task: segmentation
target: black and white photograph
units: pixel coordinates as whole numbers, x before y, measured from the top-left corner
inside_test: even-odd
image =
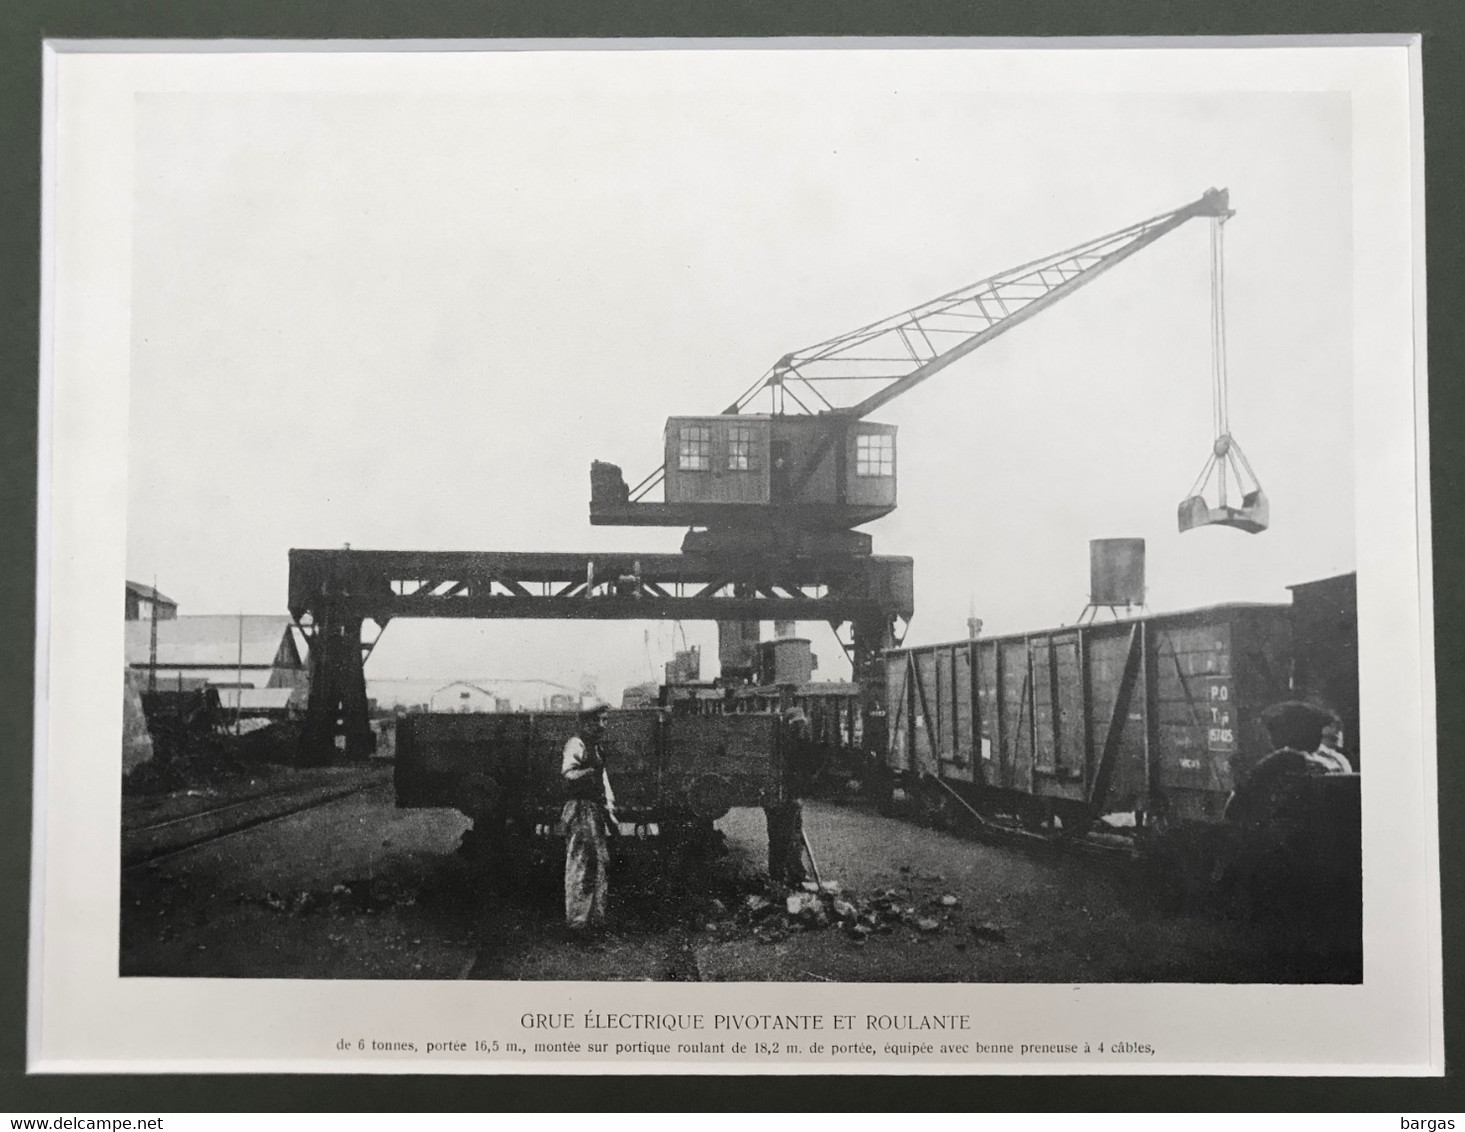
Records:
[[[1185,52],[1160,52],[1112,81],[1074,78],[1092,52],[745,46],[427,53],[371,82],[346,67],[324,82],[299,58],[256,80],[144,83],[131,98],[125,249],[125,463],[108,486],[121,518],[121,712],[109,787],[117,795],[115,975],[126,989],[226,982],[910,984],[1359,988],[1376,959],[1365,903],[1365,810],[1400,739],[1376,729],[1362,672],[1389,644],[1359,628],[1370,563],[1394,532],[1361,521],[1372,460],[1414,461],[1360,404],[1361,370],[1396,358],[1360,353],[1359,319],[1403,319],[1403,398],[1410,380],[1407,290],[1359,293],[1360,99],[1322,84],[1251,81],[1244,59],[1224,82],[1187,81]]]
[[[1349,105],[1339,96],[952,100],[933,82],[837,87],[793,106],[776,90],[688,91],[589,75],[574,89],[464,100],[145,96],[138,107],[126,596],[131,719],[124,783],[121,972],[179,976],[558,979],[1358,982],[1362,973],[1357,644],[1353,546]]]

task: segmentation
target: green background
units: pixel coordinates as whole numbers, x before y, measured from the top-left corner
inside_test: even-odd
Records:
[[[1457,521],[1465,488],[1465,395],[1462,372],[1462,126],[1465,120],[1465,7],[1458,0],[1241,2],[1178,0],[931,2],[841,3],[554,0],[467,3],[460,0],[2,0],[0,15],[0,516],[0,892],[0,1112],[141,1114],[172,1111],[263,1110],[741,1109],[786,1110],[1356,1110],[1424,1114],[1465,1110],[1465,1093],[1456,1074],[1440,1080],[1169,1078],[762,1078],[754,1090],[741,1078],[219,1077],[25,1077],[26,944],[30,863],[33,702],[41,76],[42,38],[373,38],[847,36],[1213,36],[1422,33],[1426,131],[1430,392],[1444,930],[1447,1052],[1462,1049],[1460,973],[1462,891],[1460,735],[1465,734],[1465,697],[1457,694],[1465,647],[1465,613],[1456,579],[1465,558],[1465,531]]]

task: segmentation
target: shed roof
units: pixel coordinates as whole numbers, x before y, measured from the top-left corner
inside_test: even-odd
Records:
[[[126,592],[130,593],[143,600],[151,601],[176,607],[178,603],[150,586],[138,582],[126,581]]]
[[[183,666],[233,667],[237,664],[253,667],[273,666],[283,647],[286,651],[282,662],[293,666],[301,663],[305,650],[288,615],[249,615],[226,614],[180,616],[175,619],[156,622],[158,667]],[[126,662],[130,665],[146,665],[150,658],[152,622],[134,621],[126,623]]]

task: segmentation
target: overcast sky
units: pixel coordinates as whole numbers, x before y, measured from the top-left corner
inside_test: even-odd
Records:
[[[198,613],[284,611],[289,547],[513,550],[678,549],[681,530],[590,528],[587,516],[591,459],[620,463],[632,483],[658,464],[665,417],[718,411],[785,353],[1225,187],[1238,214],[1226,227],[1232,428],[1271,498],[1273,528],[1257,537],[1222,528],[1177,534],[1174,512],[1211,448],[1207,224],[1193,220],[1090,286],[885,407],[875,418],[900,427],[899,510],[866,528],[879,552],[915,558],[914,643],[960,638],[970,609],[996,634],[1073,622],[1087,595],[1090,538],[1146,538],[1152,610],[1243,600],[1286,601],[1286,585],[1354,569],[1349,102],[1342,94],[993,95],[961,52],[818,53],[521,53],[483,58],[495,81],[483,94],[380,93],[155,94],[137,102],[128,571]],[[716,655],[712,625],[534,622],[394,623],[368,665],[368,676],[544,678],[575,686],[590,672],[606,695],[654,675],[683,637]],[[827,679],[848,673],[827,627],[809,625]]]

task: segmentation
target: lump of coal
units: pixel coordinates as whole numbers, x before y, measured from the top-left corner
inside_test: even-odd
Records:
[[[814,893],[801,892],[790,895],[786,901],[786,908],[788,915],[803,918],[813,913],[815,909],[822,910],[822,903]]]

